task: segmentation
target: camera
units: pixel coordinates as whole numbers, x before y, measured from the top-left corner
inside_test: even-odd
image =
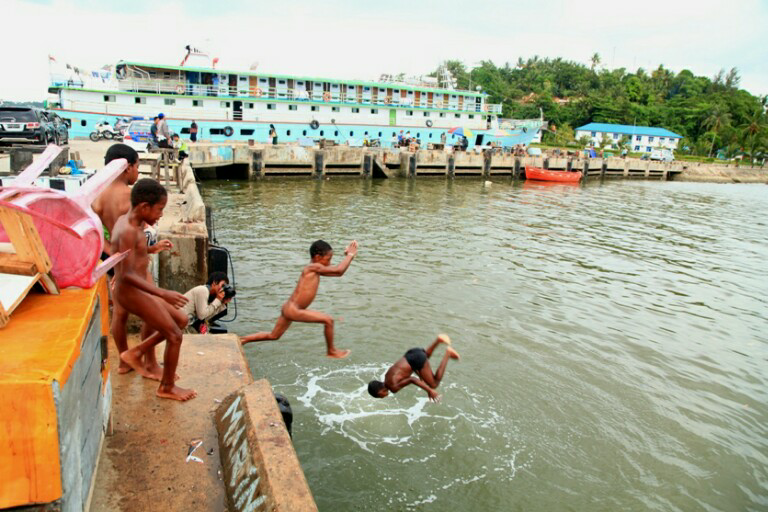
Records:
[[[221,289],[224,293],[224,299],[229,299],[233,298],[236,294],[236,291],[234,287],[228,284],[224,284]]]

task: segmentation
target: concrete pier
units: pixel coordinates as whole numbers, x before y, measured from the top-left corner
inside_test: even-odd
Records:
[[[387,148],[365,148],[342,146],[319,148],[284,145],[211,144],[202,143],[191,146],[189,163],[199,178],[231,178],[258,179],[273,176],[303,176],[313,178],[332,176],[351,176],[363,178],[395,178],[474,176],[480,178],[495,176],[510,176],[516,179],[524,178],[524,167],[529,166],[555,170],[582,171],[587,182],[596,179],[683,180],[709,181],[768,182],[768,171],[682,162],[661,162],[619,157],[597,158],[546,156],[516,156],[496,150],[479,152],[453,152],[438,150],[425,150],[411,151]]]

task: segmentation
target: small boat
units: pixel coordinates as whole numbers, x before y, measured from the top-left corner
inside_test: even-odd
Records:
[[[582,174],[580,171],[573,172],[569,171],[556,171],[543,169],[530,166],[525,166],[525,172],[526,180],[552,181],[557,182],[577,182],[581,180]]]

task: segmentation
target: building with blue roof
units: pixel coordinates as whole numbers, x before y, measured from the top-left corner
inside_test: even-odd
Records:
[[[654,149],[668,149],[675,150],[682,136],[663,128],[655,127],[625,125],[604,123],[590,123],[576,129],[575,136],[577,140],[585,136],[589,138],[591,145],[599,145],[605,136],[611,141],[612,146],[616,146],[623,136],[627,136],[630,141],[630,147],[632,151],[649,153]]]

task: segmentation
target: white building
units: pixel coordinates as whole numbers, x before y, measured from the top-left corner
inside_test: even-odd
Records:
[[[663,128],[602,123],[590,123],[576,129],[575,136],[577,140],[585,136],[589,138],[591,145],[598,146],[605,136],[611,141],[611,146],[617,145],[623,136],[629,137],[629,151],[650,153],[654,149],[667,149],[676,150],[682,136]]]

